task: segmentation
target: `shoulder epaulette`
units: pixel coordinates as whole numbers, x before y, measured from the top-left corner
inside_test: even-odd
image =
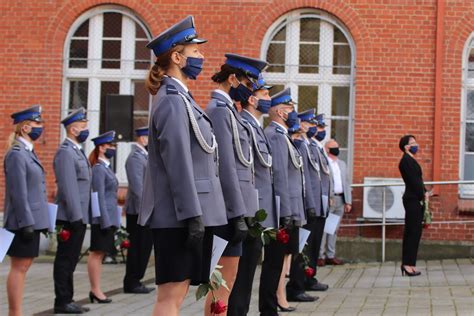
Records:
[[[178,89],[173,85],[167,85],[166,87],[166,91],[167,95],[174,94],[178,94]]]
[[[284,129],[278,126],[276,128],[276,132],[283,134],[286,134]]]
[[[216,101],[216,106],[219,107],[225,107],[227,106],[226,102],[219,100]]]
[[[14,144],[16,145],[13,145],[11,149],[16,151],[20,151],[21,149],[21,148],[18,144]]]
[[[69,146],[70,145],[66,142],[64,143],[62,143],[61,148],[68,148]]]

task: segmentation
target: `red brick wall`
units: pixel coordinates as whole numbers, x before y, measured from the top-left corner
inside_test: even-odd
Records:
[[[398,162],[400,155],[397,146],[400,136],[406,133],[415,134],[421,146],[420,158],[426,180],[432,179],[436,24],[436,0],[345,0],[273,0],[252,1],[248,0],[206,0],[193,2],[124,0],[108,2],[94,0],[82,1],[19,1],[7,0],[0,3],[2,41],[0,41],[0,112],[3,122],[1,126],[0,148],[4,148],[6,139],[12,128],[8,116],[14,111],[34,103],[41,103],[45,109],[46,129],[37,150],[46,167],[50,193],[54,191],[54,177],[51,167],[52,158],[59,141],[59,125],[62,90],[62,64],[64,41],[71,25],[83,12],[103,3],[122,5],[136,12],[154,35],[188,14],[194,14],[199,34],[209,40],[209,44],[202,46],[206,59],[204,74],[191,87],[200,104],[206,104],[209,92],[214,87],[209,78],[224,60],[223,53],[232,52],[258,57],[265,32],[278,17],[294,9],[315,8],[327,11],[345,23],[356,44],[356,77],[354,155],[354,183],[361,183],[364,177],[398,177]],[[443,66],[443,135],[441,180],[453,180],[459,178],[459,150],[462,54],[465,43],[474,28],[472,17],[474,2],[470,0],[446,0]],[[436,220],[471,218],[458,216],[457,204],[458,200],[456,186],[441,187],[437,200]],[[424,235],[428,239],[473,240],[474,225],[451,225],[433,228]],[[362,215],[361,190],[355,190],[354,212],[348,217],[352,221]],[[379,229],[362,229],[362,236],[379,236]],[[401,237],[401,228],[389,228],[388,237]],[[358,229],[345,229],[343,234],[356,235],[360,233]],[[0,192],[4,192],[3,174],[0,178]],[[0,156],[3,162],[3,150]]]

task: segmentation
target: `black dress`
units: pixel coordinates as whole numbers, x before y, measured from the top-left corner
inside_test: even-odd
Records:
[[[422,224],[424,209],[424,197],[426,190],[423,183],[422,172],[421,166],[418,163],[413,157],[406,153],[405,152],[399,164],[399,169],[405,184],[405,192],[403,196],[403,202],[405,210],[405,224],[402,249],[402,265],[416,266],[417,254],[422,232]]]

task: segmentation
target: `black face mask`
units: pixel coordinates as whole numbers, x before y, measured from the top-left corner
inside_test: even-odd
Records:
[[[329,153],[335,156],[338,156],[340,152],[339,148],[337,147],[333,148],[329,148]]]

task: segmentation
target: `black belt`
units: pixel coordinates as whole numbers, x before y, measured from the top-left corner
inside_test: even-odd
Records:
[[[342,196],[345,194],[343,193],[336,193],[333,195],[338,196]]]

